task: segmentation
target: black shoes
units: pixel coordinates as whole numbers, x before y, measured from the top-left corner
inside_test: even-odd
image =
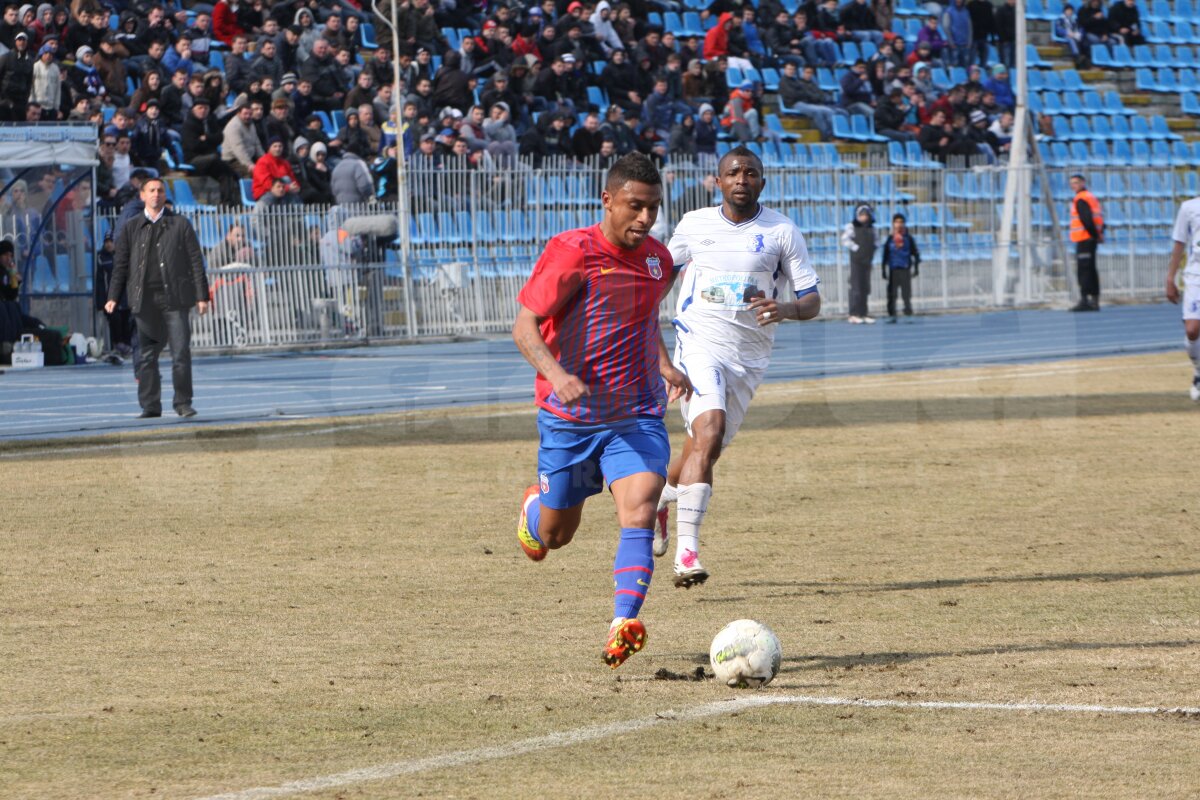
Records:
[[[1098,311],[1101,309],[1097,297],[1082,297],[1077,304],[1070,309],[1071,312],[1085,312]]]
[[[187,404],[178,406],[175,410],[179,417],[186,418],[190,418],[196,416],[198,412],[190,405]]]
[[[157,418],[162,416],[161,410],[157,410],[143,409],[143,411],[139,414],[139,418]]]

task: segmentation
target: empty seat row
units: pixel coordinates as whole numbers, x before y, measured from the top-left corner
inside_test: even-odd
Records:
[[[1200,66],[1200,50],[1190,45],[1178,45],[1173,48],[1167,44],[1127,46],[1123,44],[1105,45],[1096,43],[1092,47],[1092,61],[1097,66],[1115,69],[1195,67]]]
[[[1102,96],[1099,92],[1092,90],[1078,92],[1071,90],[1039,90],[1029,92],[1029,106],[1031,111],[1050,115],[1133,116],[1138,113],[1126,107],[1116,91],[1108,91]]]
[[[1157,115],[1148,119],[1142,116],[1123,117],[1051,116],[1051,120],[1055,139],[1063,141],[1099,141],[1122,140],[1178,141],[1183,138],[1171,130],[1165,117]]]
[[[1198,86],[1198,75],[1200,69],[1188,67],[1175,69],[1167,68],[1158,69],[1140,68],[1135,71],[1135,86],[1140,91],[1146,91],[1172,94],[1192,91]]]
[[[1039,142],[1039,152],[1045,164],[1054,167],[1085,166],[1117,166],[1164,167],[1193,166],[1200,162],[1200,151],[1184,142],[1167,143],[1160,141],[1154,142],[1117,140],[1112,142],[1094,141],[1090,145],[1079,141],[1068,144],[1063,142]]]

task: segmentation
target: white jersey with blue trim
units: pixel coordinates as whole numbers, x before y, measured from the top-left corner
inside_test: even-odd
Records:
[[[811,265],[804,237],[794,223],[783,215],[760,205],[757,215],[742,223],[731,222],[717,205],[684,214],[667,245],[676,265],[685,265],[674,323],[681,341],[699,346],[727,360],[752,366],[764,366],[770,357],[776,325],[760,326],[748,303],[759,293],[782,302],[818,291],[819,279]]]
[[[1192,286],[1200,286],[1200,197],[1183,202],[1177,214],[1172,237],[1173,241],[1185,245],[1186,265],[1183,271],[1185,282]]]

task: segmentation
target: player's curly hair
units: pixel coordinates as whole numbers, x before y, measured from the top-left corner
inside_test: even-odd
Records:
[[[654,163],[649,157],[636,151],[623,156],[614,163],[607,174],[606,187],[609,192],[614,191],[628,182],[634,182],[652,185],[662,185],[661,175]]]

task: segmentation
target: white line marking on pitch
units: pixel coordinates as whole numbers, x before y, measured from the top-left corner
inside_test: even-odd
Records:
[[[560,748],[635,732],[670,722],[685,722],[761,707],[777,705],[842,706],[881,708],[1143,715],[1174,713],[1200,714],[1200,707],[1163,708],[1159,707],[995,702],[879,700],[819,696],[763,694],[710,703],[679,711],[663,711],[649,717],[595,725],[492,746],[403,761],[299,780],[274,786],[258,787],[205,797],[199,800],[256,800],[337,788],[359,783],[513,757],[533,752]]]

